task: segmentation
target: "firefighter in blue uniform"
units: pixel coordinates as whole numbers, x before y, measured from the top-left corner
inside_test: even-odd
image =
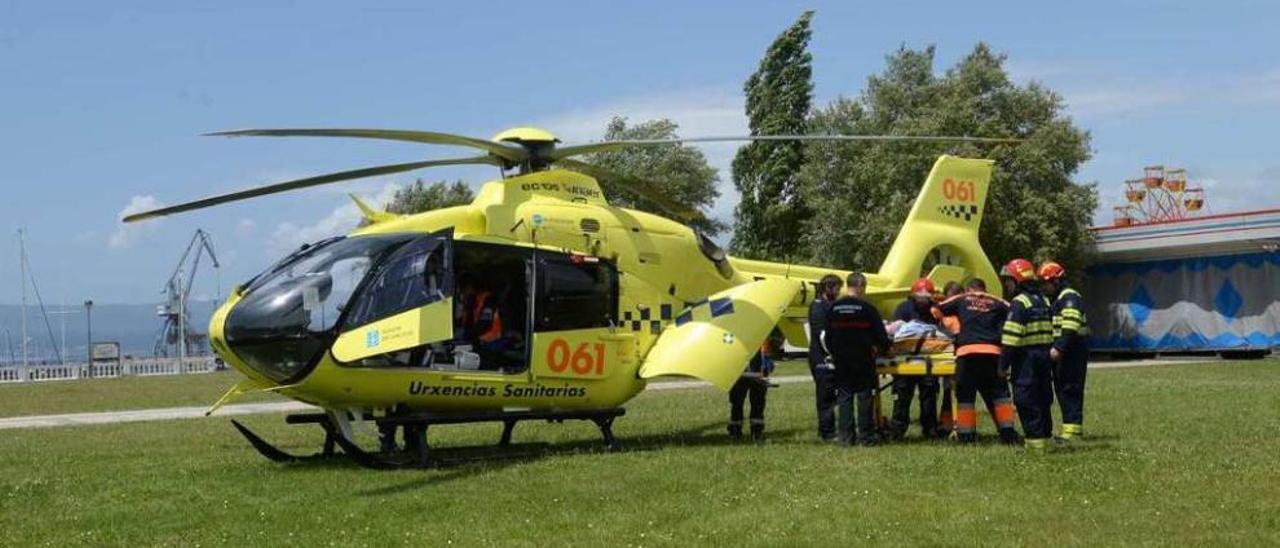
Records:
[[[827,274],[819,281],[817,289],[817,298],[811,303],[809,311],[809,367],[814,380],[819,437],[824,441],[833,442],[837,440],[835,410],[837,395],[834,369],[828,358],[828,354],[821,341],[825,330],[827,313],[830,306],[839,296],[842,285],[841,279],[833,274]]]
[[[1068,285],[1065,269],[1056,262],[1048,262],[1041,265],[1038,272],[1046,296],[1052,300],[1054,342],[1049,354],[1054,363],[1054,385],[1061,412],[1062,425],[1061,438],[1068,440],[1083,436],[1083,404],[1088,355],[1087,337],[1089,333],[1087,318],[1083,310],[1083,299],[1080,293]]]
[[[1011,373],[1015,404],[1022,424],[1026,448],[1034,450],[1048,450],[1052,434],[1053,366],[1050,355],[1053,339],[1052,309],[1050,304],[1039,288],[1034,266],[1029,260],[1013,259],[1006,267],[1017,286],[1017,295],[1011,300],[1009,315],[1002,329],[1002,350],[1000,358],[1000,368]]]

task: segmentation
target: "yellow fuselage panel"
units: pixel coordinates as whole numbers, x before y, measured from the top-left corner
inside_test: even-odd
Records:
[[[644,382],[635,377],[634,370],[602,378],[591,378],[587,376],[535,377],[526,372],[516,374],[482,371],[438,370],[422,368],[354,367],[339,365],[328,355],[299,386],[281,391],[286,395],[332,408],[387,409],[402,406],[417,410],[444,411],[473,411],[515,409],[584,409],[618,406],[644,388]],[[538,361],[535,356],[534,367],[546,367]]]

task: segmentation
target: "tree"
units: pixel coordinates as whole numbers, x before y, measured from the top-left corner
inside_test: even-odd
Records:
[[[732,246],[736,254],[746,257],[766,259],[787,259],[801,249],[801,225],[813,213],[800,190],[799,172],[804,164],[804,144],[796,141],[762,141],[750,143],[739,150],[732,163],[733,181],[742,198],[737,208]],[[810,24],[813,12],[808,10],[770,45],[757,70],[745,83],[746,109],[751,134],[806,134],[813,87],[812,82],[811,56],[806,49],[811,35]]]
[[[398,214],[410,214],[470,203],[474,198],[474,194],[468,186],[461,181],[449,183],[441,181],[428,185],[419,179],[407,188],[397,189],[392,199],[386,206],[386,211]]]
[[[813,143],[806,149],[807,161],[801,173],[805,193],[816,212],[807,224],[806,246],[812,261],[851,268],[872,269],[879,265],[902,224],[927,174],[940,153],[996,160],[980,237],[988,256],[997,263],[1019,256],[1035,260],[1056,259],[1077,270],[1087,261],[1092,237],[1089,227],[1098,196],[1093,185],[1075,185],[1071,179],[1080,165],[1090,157],[1088,132],[1075,127],[1064,113],[1061,96],[1035,82],[1020,86],[1010,80],[1002,65],[1006,58],[979,42],[970,53],[942,75],[934,74],[934,47],[917,50],[902,48],[888,56],[885,72],[869,78],[866,89],[857,99],[839,98],[815,111],[809,122],[813,133],[830,133],[1012,137],[1024,139],[1022,143],[997,145],[962,143]]]
[[[705,214],[719,196],[717,185],[719,178],[717,170],[709,165],[703,153],[697,148],[673,144],[629,148],[618,151],[593,154],[586,159],[587,163],[619,173],[651,181],[660,188],[667,197],[701,210]],[[607,125],[604,136],[604,141],[644,139],[678,139],[678,125],[667,119],[651,120],[628,126],[626,117],[613,117]],[[642,210],[661,215],[668,215],[660,208],[619,187],[617,183],[606,179],[599,181],[612,205]],[[694,228],[710,235],[715,235],[726,228],[726,224],[708,217],[690,223]]]

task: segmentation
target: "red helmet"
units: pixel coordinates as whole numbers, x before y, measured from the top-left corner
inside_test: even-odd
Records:
[[[935,292],[935,285],[929,278],[921,278],[914,282],[911,288],[911,294],[918,296],[932,296]]]
[[[1050,261],[1041,265],[1038,270],[1037,274],[1040,279],[1048,281],[1056,280],[1065,276],[1065,270],[1060,264]]]
[[[1034,265],[1030,261],[1020,258],[1009,261],[1005,266],[1009,276],[1019,283],[1036,280],[1036,273]]]

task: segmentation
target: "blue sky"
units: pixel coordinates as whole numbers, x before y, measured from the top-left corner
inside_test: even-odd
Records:
[[[882,69],[884,55],[900,45],[938,47],[940,71],[982,39],[1009,55],[1009,69],[1018,80],[1039,80],[1065,95],[1073,119],[1093,133],[1095,156],[1077,179],[1101,182],[1105,205],[1116,202],[1119,182],[1151,163],[1179,164],[1208,188],[1214,212],[1280,206],[1280,159],[1275,156],[1275,129],[1280,123],[1280,53],[1273,34],[1280,10],[1265,3],[1167,3],[1157,9],[1138,3],[946,3],[550,2],[72,2],[0,1],[0,231],[0,303],[18,302],[16,228],[26,226],[31,259],[47,302],[152,302],[190,235],[199,226],[212,233],[222,259],[221,290],[248,277],[300,242],[345,230],[356,222],[345,191],[376,198],[413,179],[413,174],[274,196],[124,228],[116,221],[127,206],[168,203],[307,174],[452,154],[454,150],[362,141],[201,138],[199,132],[244,127],[376,127],[430,129],[486,136],[513,125],[538,124],[572,141],[595,139],[612,114],[676,119],[686,136],[744,131],[740,88],[770,41],[806,7],[817,9],[812,46],[818,103],[860,91],[867,75]],[[491,170],[466,168],[422,173],[427,178],[463,178],[476,186],[493,175]],[[723,170],[724,195],[715,212],[727,217],[736,199]],[[727,168],[731,146],[705,148],[713,163]],[[197,283],[196,294],[213,296],[217,282],[208,276]]]

